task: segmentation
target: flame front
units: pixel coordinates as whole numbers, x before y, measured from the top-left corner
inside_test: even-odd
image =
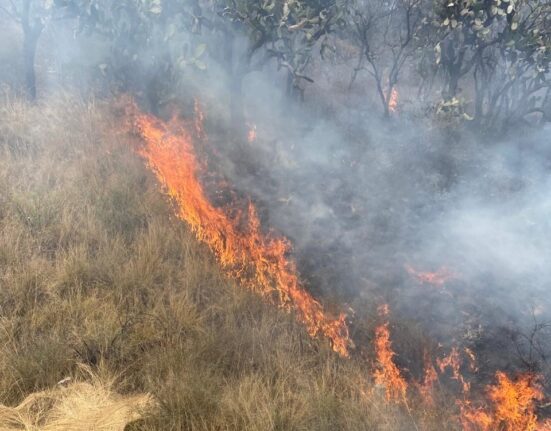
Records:
[[[188,223],[198,239],[207,244],[214,253],[227,274],[245,286],[275,301],[280,305],[294,310],[298,320],[305,325],[310,336],[314,337],[322,335],[329,339],[334,350],[346,358],[352,345],[344,315],[334,318],[328,315],[321,304],[304,289],[299,280],[295,263],[286,257],[291,247],[285,238],[264,234],[254,205],[250,202],[246,215],[230,216],[230,212],[214,206],[209,200],[198,177],[199,165],[194,150],[192,136],[187,129],[195,129],[198,136],[205,136],[200,119],[196,117],[194,125],[188,128],[186,124],[168,124],[155,117],[142,113],[133,105],[128,111],[134,119],[135,128],[145,144],[138,150],[177,205],[179,217]]]
[[[376,366],[373,375],[376,384],[384,386],[387,400],[397,402],[406,400],[407,384],[399,369],[394,362],[395,353],[392,349],[392,344],[390,338],[389,324],[387,320],[385,323],[377,327],[375,331],[375,342]],[[386,318],[389,312],[388,305],[379,306],[379,313],[382,317]]]
[[[534,377],[529,374],[522,375],[515,381],[511,380],[504,372],[496,372],[497,383],[486,388],[489,404],[488,408],[475,408],[466,402],[461,405],[461,418],[464,431],[490,431],[494,430],[511,431],[531,431],[544,430],[548,423],[538,424],[536,413],[536,401],[543,398],[543,393],[534,383]]]
[[[424,354],[424,373],[423,380],[417,384],[417,388],[420,396],[424,403],[429,406],[433,406],[435,405],[433,390],[434,392],[434,386],[438,381],[438,373],[426,351]]]

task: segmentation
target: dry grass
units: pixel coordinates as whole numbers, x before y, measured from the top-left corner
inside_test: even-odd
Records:
[[[16,407],[11,407],[0,406],[0,431],[14,431],[18,430],[35,431],[123,431],[128,424],[140,419],[147,412],[155,408],[154,400],[148,395],[121,396],[113,392],[112,387],[114,381],[109,379],[103,379],[91,373],[88,367],[83,367],[87,372],[88,382],[74,382],[69,378],[63,380],[53,389],[31,394],[27,397]]]
[[[77,379],[83,363],[101,375],[121,376],[115,384],[79,383],[76,390],[100,411],[109,412],[118,402],[143,404],[144,397],[131,395],[151,393],[157,406],[146,417],[127,425],[126,430],[407,430],[416,429],[431,430],[452,429],[442,412],[413,407],[410,415],[403,406],[388,405],[369,379],[369,368],[360,357],[346,361],[335,356],[324,343],[310,340],[289,314],[273,309],[222,277],[209,252],[199,245],[178,219],[139,158],[133,153],[127,137],[113,132],[117,121],[106,104],[61,96],[32,107],[7,96],[0,104],[0,403],[9,406],[28,405],[31,393],[47,394],[67,375]],[[52,410],[55,421],[75,419],[71,389],[53,389],[64,400]],[[112,428],[93,429],[122,429],[120,423]],[[75,429],[69,425],[55,429]]]

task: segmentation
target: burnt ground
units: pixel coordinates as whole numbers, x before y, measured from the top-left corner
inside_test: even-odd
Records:
[[[498,369],[509,371],[537,370],[549,378],[546,358],[549,351],[549,333],[545,325],[551,318],[548,290],[551,273],[545,265],[549,223],[541,219],[547,204],[537,198],[551,165],[551,154],[541,147],[537,138],[508,141],[490,146],[465,131],[461,141],[441,131],[424,129],[414,124],[400,126],[395,122],[351,126],[330,121],[301,121],[288,118],[285,126],[258,122],[258,139],[251,143],[236,138],[221,125],[209,124],[209,164],[232,184],[244,201],[249,195],[257,206],[265,226],[289,238],[294,246],[293,255],[307,287],[330,307],[354,309],[350,314],[352,329],[361,344],[370,337],[353,330],[367,320],[372,320],[375,304],[389,303],[396,328],[402,327],[414,337],[421,337],[434,355],[446,355],[452,346],[467,347],[476,352],[479,368],[475,382],[487,382]],[[422,349],[406,337],[395,341],[399,361],[415,376],[421,371]],[[448,267],[453,275],[442,287],[421,282],[406,272],[409,265],[421,271],[436,271]],[[518,237],[524,242],[516,248]]]

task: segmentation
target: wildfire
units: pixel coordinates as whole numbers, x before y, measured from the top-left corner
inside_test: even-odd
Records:
[[[394,362],[395,353],[392,349],[392,343],[390,338],[389,324],[387,320],[385,323],[377,327],[375,331],[375,340],[376,366],[373,374],[376,384],[384,387],[387,400],[397,402],[406,400],[407,384],[399,369]],[[387,318],[389,312],[388,305],[379,306],[379,313],[382,317]]]
[[[470,388],[470,384],[466,381],[461,373],[460,368],[461,370],[462,360],[459,351],[456,347],[453,347],[449,355],[441,359],[439,358],[436,359],[437,365],[440,373],[444,373],[446,369],[449,369],[451,373],[451,378],[459,382],[464,393],[469,392]]]
[[[434,405],[434,400],[433,393],[434,385],[438,380],[438,375],[436,369],[433,364],[428,354],[425,351],[424,358],[424,364],[425,362],[423,380],[417,386],[420,395],[425,404],[432,406]]]
[[[504,372],[496,372],[496,384],[487,387],[487,394],[489,405],[485,408],[473,408],[470,403],[466,402],[461,405],[461,421],[465,431],[491,431],[495,430],[512,431],[535,431],[545,429],[546,423],[538,425],[536,413],[536,401],[543,398],[543,392],[535,385],[534,376],[527,374],[521,376],[515,381],[511,380]]]
[[[176,119],[166,122],[142,112],[132,103],[128,108],[128,118],[132,120],[132,126],[143,139],[143,144],[137,150],[177,205],[178,216],[189,224],[196,237],[211,249],[226,274],[257,293],[287,309],[292,309],[311,337],[323,336],[330,340],[333,349],[342,356],[348,357],[353,344],[350,338],[344,314],[334,317],[328,314],[320,303],[305,290],[299,278],[295,262],[289,258],[290,244],[286,238],[264,232],[255,207],[250,201],[243,211],[235,202],[226,207],[216,207],[211,203],[199,178],[206,165],[198,161],[194,149],[194,138],[205,139],[206,135],[202,124],[203,115],[196,100],[194,121],[188,123]],[[496,372],[496,383],[487,387],[487,404],[479,408],[468,400],[470,385],[461,374],[462,358],[458,348],[452,348],[449,355],[436,361],[436,367],[426,354],[424,378],[416,386],[422,399],[429,405],[434,405],[433,390],[439,374],[447,372],[459,383],[465,400],[459,402],[460,418],[464,431],[542,431],[551,429],[550,422],[537,423],[536,404],[544,396],[533,375],[524,375],[513,381],[503,372]],[[387,401],[404,403],[408,409],[408,383],[395,362],[396,354],[393,350],[388,319],[389,307],[385,303],[378,311],[384,322],[375,329],[375,359],[373,375],[376,384],[384,387]],[[444,268],[434,273],[420,272],[408,265],[405,270],[421,282],[442,286],[454,274]],[[477,371],[475,354],[470,350],[465,348],[466,364],[471,372]],[[232,200],[237,201],[234,193],[228,193]]]
[[[469,362],[469,367],[472,372],[476,372],[478,371],[478,367],[475,354],[474,353],[471,349],[466,347],[464,350]]]
[[[435,272],[425,272],[419,271],[414,268],[410,265],[406,263],[405,268],[409,275],[413,277],[421,283],[429,284],[434,286],[441,287],[445,285],[445,283],[456,276],[452,271],[445,267],[441,268]]]
[[[138,151],[178,206],[178,216],[188,223],[198,239],[207,244],[216,256],[225,272],[243,285],[286,308],[291,308],[295,311],[297,319],[304,324],[312,337],[323,335],[329,339],[334,350],[344,357],[349,356],[349,349],[353,346],[343,314],[336,318],[330,317],[319,302],[312,297],[302,286],[298,276],[295,263],[287,258],[291,246],[285,238],[263,233],[255,207],[251,202],[245,212],[230,208],[224,209],[216,207],[210,202],[198,177],[200,169],[194,150],[192,136],[186,123],[174,121],[167,123],[150,115],[141,113],[133,103],[127,110],[133,119],[135,128],[145,143]],[[205,136],[201,120],[197,114],[192,128],[198,138]],[[196,112],[201,112],[196,101]]]

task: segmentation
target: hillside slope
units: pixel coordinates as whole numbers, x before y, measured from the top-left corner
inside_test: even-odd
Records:
[[[117,119],[105,102],[79,100],[65,95],[32,107],[14,98],[3,97],[0,108],[0,404],[14,406],[34,392],[52,388],[65,377],[81,375],[82,363],[101,377],[116,376],[115,390],[122,394],[153,394],[157,407],[125,429],[136,430],[429,430],[452,429],[443,412],[385,403],[383,390],[372,385],[369,364],[363,358],[341,359],[324,344],[311,339],[291,315],[271,307],[223,277],[209,251],[199,244],[175,214],[154,178],[134,152],[129,137],[115,131]]]

